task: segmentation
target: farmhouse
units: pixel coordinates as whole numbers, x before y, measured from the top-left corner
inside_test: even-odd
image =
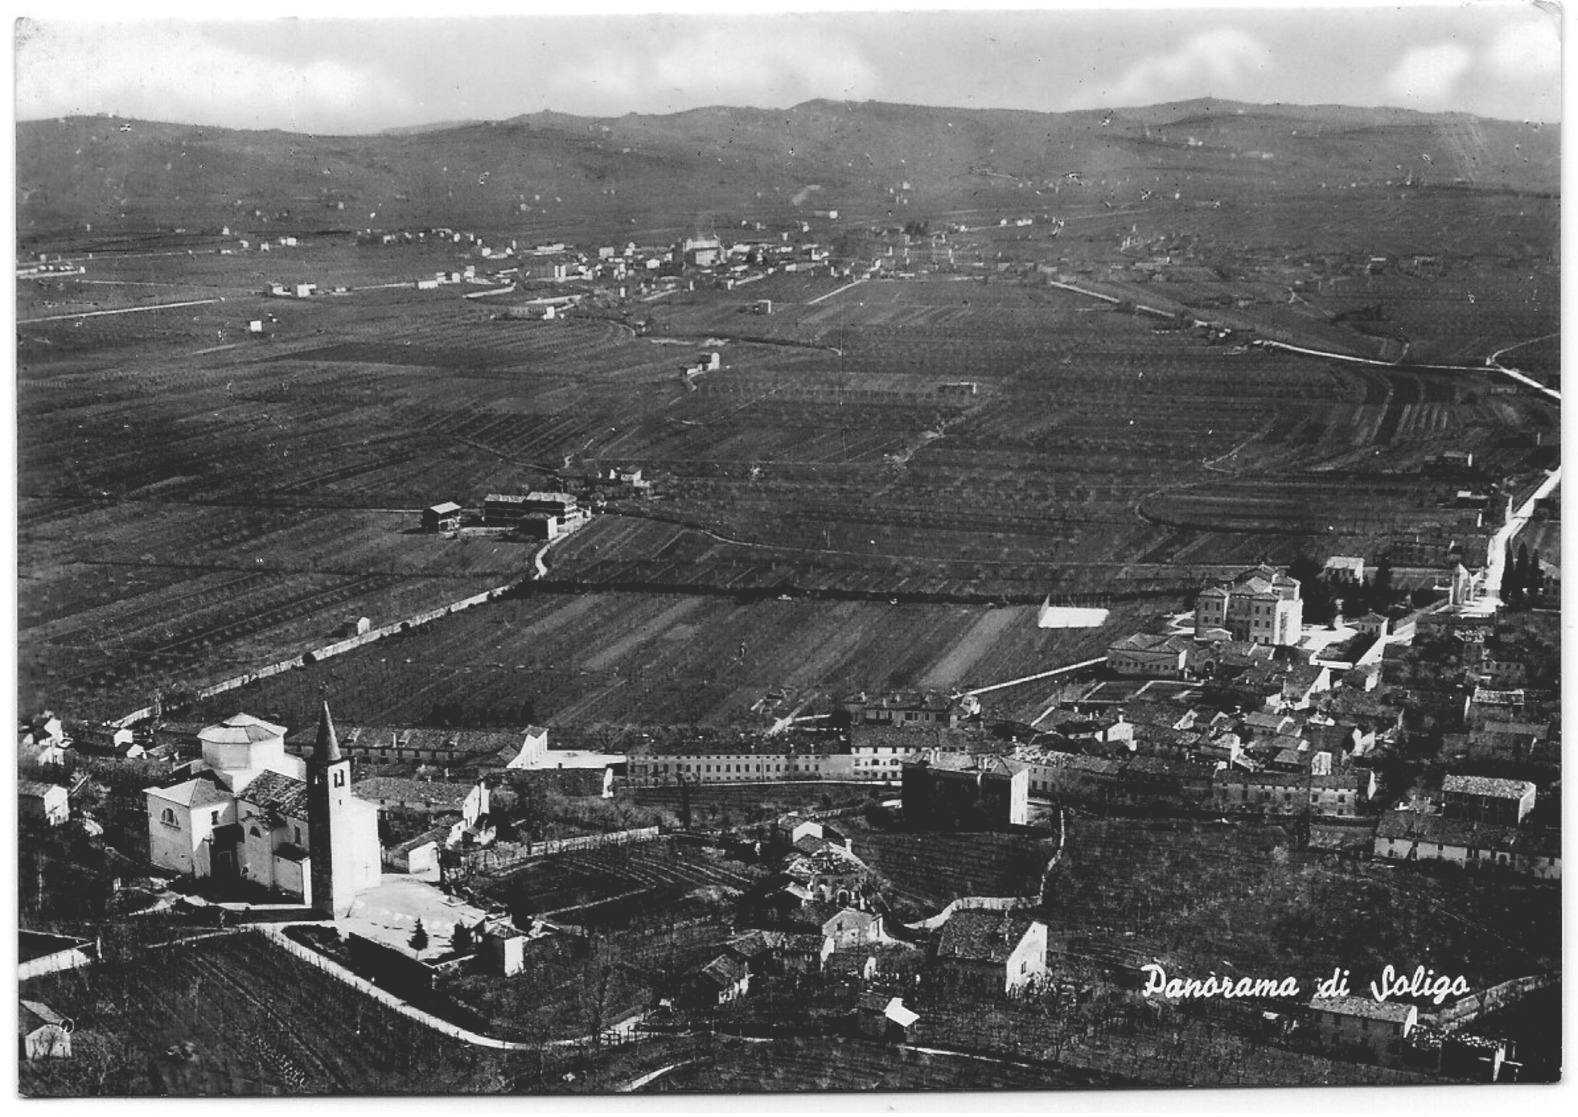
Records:
[[[1310,1001],[1305,1023],[1314,1044],[1322,1050],[1341,1057],[1357,1057],[1387,1065],[1398,1065],[1402,1059],[1404,1041],[1418,1023],[1418,1009],[1412,1005],[1396,1002],[1378,1002],[1372,997],[1317,997]]]
[[[832,942],[834,951],[848,950],[880,941],[883,937],[883,918],[880,914],[851,907],[844,907],[824,920],[819,929],[821,935]]]
[[[1293,815],[1306,812],[1337,817],[1354,817],[1371,801],[1376,789],[1375,775],[1369,769],[1360,769],[1337,775],[1313,775],[1304,770],[1294,771],[1239,772],[1228,769],[1217,773],[1212,782],[1212,801],[1216,809],[1224,811],[1257,810],[1268,814]]]
[[[349,760],[342,756],[326,704],[321,712],[314,754],[305,762],[284,752],[285,729],[243,714],[199,732],[203,755],[179,784],[145,788],[151,859],[158,866],[196,877],[260,884],[331,914],[344,914],[357,891],[378,884],[380,860],[376,807],[355,798],[350,789]]]
[[[1374,856],[1406,861],[1437,860],[1476,870],[1494,869],[1521,874],[1543,880],[1559,880],[1561,875],[1560,829],[1534,829],[1485,823],[1399,810],[1386,813],[1377,827],[1373,848]]]
[[[23,820],[36,820],[52,827],[64,824],[70,817],[69,795],[66,788],[53,784],[30,780],[18,780],[19,818]]]
[[[404,779],[392,777],[378,776],[356,781],[352,791],[359,799],[373,804],[387,813],[414,815],[459,814],[467,826],[476,824],[479,819],[489,813],[489,794],[486,785],[480,780],[473,784]]]
[[[933,828],[1024,825],[1028,818],[1029,767],[1022,762],[994,755],[968,755],[930,750],[903,762],[902,795],[904,817],[911,825]]]
[[[462,510],[460,505],[452,501],[446,501],[429,507],[422,513],[422,526],[425,531],[437,532],[458,530],[460,526]]]
[[[570,494],[559,492],[534,492],[526,494],[490,494],[485,498],[483,508],[484,522],[490,526],[515,526],[531,513],[546,513],[564,520],[577,515],[579,511],[577,498]]]
[[[1047,932],[1045,924],[1012,911],[986,911],[964,910],[953,912],[944,924],[935,951],[935,961],[940,972],[946,977],[975,988],[999,990],[1010,994],[1025,990],[1046,977]]]
[[[1212,628],[1226,629],[1236,639],[1262,645],[1296,645],[1301,637],[1303,608],[1299,582],[1274,567],[1264,565],[1203,589],[1196,598],[1194,621],[1197,634]]]
[[[1108,668],[1118,674],[1128,676],[1171,678],[1182,678],[1185,674],[1192,642],[1178,634],[1169,636],[1135,633],[1108,647],[1106,655]]]
[[[853,724],[877,726],[915,726],[956,724],[961,716],[968,716],[960,706],[947,697],[934,691],[912,692],[898,692],[886,695],[872,696],[863,691],[844,698],[841,704]]]
[[[832,939],[819,933],[801,933],[755,929],[743,933],[729,940],[728,951],[747,964],[753,973],[783,972],[806,973],[820,973],[836,947]]]
[[[1534,807],[1537,789],[1534,783],[1523,780],[1496,779],[1476,776],[1449,775],[1444,778],[1442,791],[1443,813],[1449,818],[1507,826],[1518,826]]]
[[[696,1009],[713,1009],[745,995],[749,989],[751,973],[748,966],[737,958],[725,953],[692,972],[684,981],[680,996],[681,1003]]]

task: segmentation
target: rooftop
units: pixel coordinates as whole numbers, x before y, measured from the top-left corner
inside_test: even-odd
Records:
[[[274,771],[265,771],[246,786],[236,798],[286,816],[300,818],[306,818],[308,798],[306,782]]]
[[[944,924],[937,950],[938,958],[1004,963],[1030,930],[1035,921],[1011,911],[955,911]]]
[[[1387,1002],[1378,1002],[1371,997],[1351,997],[1316,997],[1310,1003],[1311,1009],[1351,1017],[1357,1017],[1403,1024],[1418,1010],[1413,1006],[1405,1003]]]
[[[287,731],[286,727],[273,724],[244,713],[234,716],[216,725],[205,727],[197,735],[200,740],[207,742],[232,744],[257,742],[284,737]]]
[[[1444,778],[1442,790],[1446,794],[1465,794],[1496,798],[1519,799],[1536,790],[1536,785],[1528,781],[1461,775],[1449,775]]]
[[[353,794],[364,800],[398,800],[404,802],[422,802],[430,805],[451,806],[458,811],[476,784],[418,780],[392,777],[377,776],[357,781],[353,787]]]

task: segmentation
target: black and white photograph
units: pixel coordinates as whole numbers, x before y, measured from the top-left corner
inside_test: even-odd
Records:
[[[944,1093],[1032,1113],[1192,1087],[1191,1104],[1547,1107],[1562,1081],[1561,145],[1564,9],[1556,3],[1088,4],[601,5],[546,10],[324,4],[308,10],[43,6],[13,14],[15,280],[10,513],[14,590],[16,1094],[26,1098],[522,1096],[523,1113],[575,1095],[830,1095],[894,1108]]]

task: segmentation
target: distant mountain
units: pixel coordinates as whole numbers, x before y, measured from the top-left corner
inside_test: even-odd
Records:
[[[398,136],[415,135],[475,125],[483,121],[469,119],[468,120],[437,122],[422,124],[392,127],[380,130],[377,134],[387,136]]]
[[[26,122],[17,125],[17,229],[24,242],[94,225],[95,234],[176,226],[341,228],[452,224],[489,232],[645,229],[783,220],[813,207],[871,220],[924,218],[936,212],[1017,204],[1042,209],[1159,189],[1197,199],[1391,180],[1552,193],[1559,189],[1559,127],[1391,109],[1245,104],[1206,99],[1132,109],[1045,113],[814,100],[783,110],[711,107],[672,114],[587,118],[546,111],[496,122],[465,122],[395,130],[371,136],[317,136],[93,117]]]

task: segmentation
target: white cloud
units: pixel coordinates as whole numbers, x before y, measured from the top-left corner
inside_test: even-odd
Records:
[[[1471,49],[1454,42],[1442,42],[1410,49],[1386,78],[1386,88],[1399,104],[1425,109],[1448,108],[1459,84],[1473,66],[1475,59]]]
[[[1533,19],[1508,24],[1499,30],[1484,52],[1484,65],[1497,79],[1524,82],[1558,80],[1561,70],[1561,42],[1556,20],[1537,16]]]
[[[1260,40],[1239,28],[1223,27],[1194,34],[1173,51],[1151,55],[1130,66],[1104,94],[1104,103],[1121,106],[1146,105],[1203,96],[1237,97],[1250,95],[1273,64],[1271,52]]]
[[[791,23],[768,22],[714,29],[686,38],[659,56],[653,64],[655,83],[662,88],[685,94],[689,101],[782,106],[813,97],[860,99],[871,95],[879,87],[876,73],[859,48],[848,40],[812,33]]]
[[[162,22],[115,25],[44,22],[18,28],[16,96],[18,116],[32,118],[102,111],[147,118],[248,127],[290,127],[311,131],[354,127],[374,110],[383,117],[414,105],[406,93],[372,69],[343,59],[323,59],[301,62],[264,58],[219,42],[190,25]]]

